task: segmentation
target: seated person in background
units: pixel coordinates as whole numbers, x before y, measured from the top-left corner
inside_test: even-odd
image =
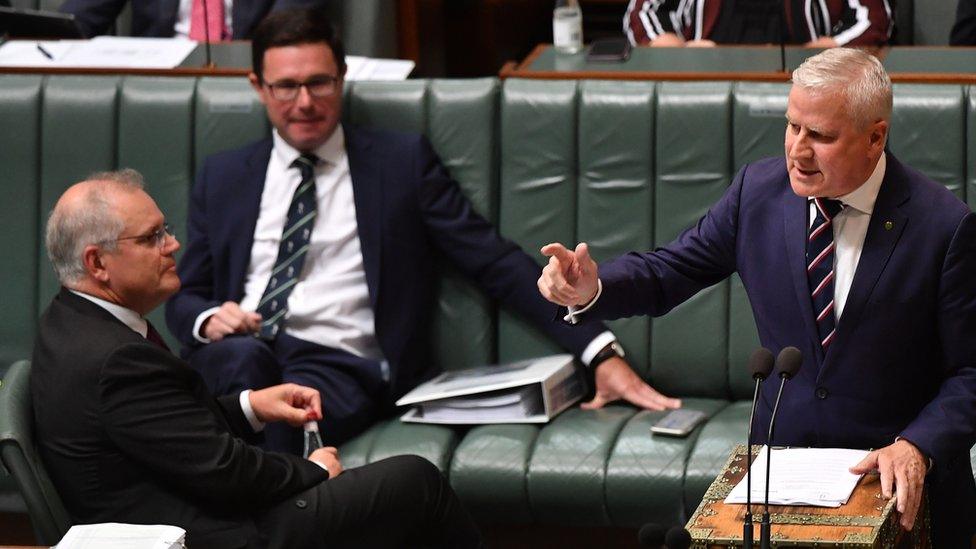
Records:
[[[778,44],[782,36],[786,44],[803,44],[810,47],[827,48],[841,46],[880,47],[890,40],[893,27],[891,2],[884,0],[706,0],[695,1],[662,0],[631,0],[624,16],[623,29],[632,44],[670,47],[691,46],[714,46],[718,44]]]
[[[303,9],[272,13],[254,35],[252,84],[265,105],[274,135],[238,150],[217,154],[204,162],[191,194],[188,224],[188,247],[178,266],[184,288],[167,303],[167,324],[189,351],[189,361],[218,396],[290,381],[318,389],[330,409],[319,427],[325,441],[338,446],[390,412],[395,399],[435,374],[429,346],[439,255],[444,255],[494,297],[531,320],[559,344],[577,354],[596,376],[596,396],[589,406],[596,408],[619,398],[653,410],[681,406],[678,400],[663,397],[640,379],[618,353],[613,335],[599,322],[588,322],[576,329],[552,320],[552,310],[534,288],[541,267],[515,244],[500,237],[495,228],[477,213],[445,170],[426,139],[419,135],[355,128],[340,123],[344,67],[343,49],[322,9]],[[300,448],[300,431],[268,428],[268,447],[291,452]]]
[[[323,414],[316,390],[289,384],[213,399],[199,375],[173,354],[144,316],[180,288],[173,255],[180,247],[153,200],[142,189],[141,176],[132,170],[95,175],[67,189],[56,205],[47,224],[46,243],[50,259],[63,286],[40,320],[30,379],[38,450],[73,522],[171,523],[187,530],[189,548],[240,548],[398,547],[403,546],[480,547],[480,535],[445,479],[431,463],[414,456],[400,456],[343,472],[336,448],[321,448],[306,458],[268,452],[251,445],[265,422],[284,421],[297,425]]]
[[[131,2],[132,14],[130,35],[138,37],[185,37],[199,41],[206,41],[208,34],[211,42],[250,39],[255,27],[269,12],[299,6],[324,5],[327,0],[139,0]],[[128,2],[124,0],[65,0],[58,11],[74,15],[85,36],[92,37],[107,33]]]
[[[976,46],[976,0],[958,0],[955,23],[952,28],[950,36],[950,45],[955,46]]]

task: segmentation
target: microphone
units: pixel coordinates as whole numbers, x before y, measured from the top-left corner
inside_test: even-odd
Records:
[[[802,354],[800,350],[791,346],[783,349],[777,357],[775,363],[777,373],[781,380],[781,384],[777,394],[770,420],[767,442],[764,510],[761,523],[761,534],[760,549],[770,549],[770,543],[769,498],[769,489],[771,461],[771,451],[776,415],[786,381],[792,378],[799,369],[802,363]]]
[[[214,68],[211,58],[211,43],[210,45],[211,38],[209,32],[209,25],[208,4],[208,0],[202,0],[202,4],[204,19],[205,56],[205,68]]]
[[[647,523],[641,527],[638,533],[638,540],[640,547],[655,548],[661,548],[665,541],[665,529],[657,523]]]
[[[668,549],[689,549],[692,543],[692,539],[687,529],[679,526],[676,526],[669,529],[665,537],[665,547]]]
[[[765,348],[759,348],[751,356],[749,360],[749,369],[755,382],[755,386],[747,434],[747,449],[746,453],[747,465],[746,511],[743,526],[743,549],[753,549],[753,516],[751,512],[751,476],[753,437],[753,423],[758,400],[761,383],[765,380],[773,368],[774,360],[772,352]]]

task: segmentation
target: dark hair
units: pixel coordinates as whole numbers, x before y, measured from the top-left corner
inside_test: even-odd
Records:
[[[315,43],[324,43],[330,47],[341,76],[346,70],[344,49],[338,33],[333,27],[325,7],[313,7],[281,10],[272,13],[262,20],[255,30],[252,39],[252,65],[254,73],[263,81],[263,55],[269,48]]]

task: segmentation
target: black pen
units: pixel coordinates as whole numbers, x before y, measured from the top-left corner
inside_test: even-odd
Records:
[[[54,58],[52,54],[48,51],[39,43],[37,43],[36,46],[39,51],[48,59],[53,61]]]

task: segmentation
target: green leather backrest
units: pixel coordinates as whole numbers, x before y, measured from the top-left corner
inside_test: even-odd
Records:
[[[349,83],[344,101],[346,121],[356,124],[425,133],[477,209],[542,263],[538,250],[544,243],[588,241],[597,260],[666,243],[694,221],[723,193],[739,165],[782,152],[787,84],[707,82],[687,83],[539,81],[459,80]],[[131,166],[146,174],[147,187],[183,237],[187,197],[195,170],[207,155],[268,135],[263,107],[245,79],[2,75],[0,79],[0,117],[10,129],[0,136],[0,163],[5,169],[8,198],[1,204],[8,266],[0,275],[5,313],[0,321],[0,361],[28,357],[37,313],[46,306],[57,286],[43,250],[43,226],[54,201],[68,185],[95,171]],[[689,396],[747,398],[751,391],[744,364],[758,343],[751,311],[737,278],[708,289],[663,318],[612,322],[637,370],[665,392]],[[898,85],[889,149],[974,204],[976,197],[976,101],[968,86]],[[558,349],[532,327],[504,311],[499,313],[476,287],[445,265],[432,332],[438,361],[449,368],[554,352]]]
[[[18,359],[29,357],[33,340],[35,313],[37,309],[37,254],[39,247],[36,228],[38,224],[38,182],[40,169],[40,130],[39,123],[42,101],[42,78],[37,76],[1,75],[0,80],[0,146],[0,165],[3,169],[3,187],[6,193],[5,199],[0,201],[0,218],[3,228],[0,232],[0,247],[5,253],[4,269],[0,269],[0,286],[2,290],[0,324],[0,364],[9,364]]]
[[[457,180],[479,213],[494,222],[498,209],[496,148],[497,144],[496,119],[499,85],[494,78],[450,81],[359,82],[348,85],[345,118],[355,125],[391,130],[420,132],[427,135],[442,161]],[[437,301],[437,310],[432,327],[436,360],[447,370],[495,361],[495,314],[491,303],[471,281],[461,275],[445,260],[439,264],[445,275],[441,278]]]

